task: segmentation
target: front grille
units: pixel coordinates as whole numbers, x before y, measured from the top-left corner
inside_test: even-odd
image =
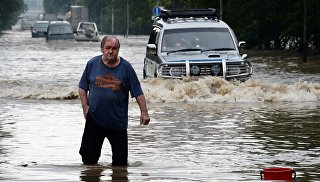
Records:
[[[252,67],[250,63],[246,61],[242,62],[227,62],[225,60],[213,62],[198,61],[200,62],[191,61],[186,61],[185,63],[177,62],[169,63],[160,65],[158,69],[158,77],[177,78],[181,78],[185,76],[216,76],[226,78],[232,78],[242,76],[247,76],[252,74]]]
[[[162,67],[159,71],[160,75],[164,76],[168,76],[179,77],[186,76],[186,67],[184,66],[176,66],[170,65],[166,65]]]
[[[200,74],[198,75],[203,76],[209,75],[216,76],[223,76],[223,72],[222,65],[221,63],[216,63],[214,64],[190,64],[190,69],[193,66],[199,66],[200,70]],[[192,75],[191,72],[190,74]]]
[[[199,66],[200,68],[200,75],[211,75],[211,68],[208,66],[202,65],[204,66]]]
[[[246,63],[245,65],[243,61],[242,63],[227,63],[226,69],[227,68],[226,72],[226,76],[234,76],[242,74],[244,74],[248,73],[248,69],[247,71],[248,66]]]

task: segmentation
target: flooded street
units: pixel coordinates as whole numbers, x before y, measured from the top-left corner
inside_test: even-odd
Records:
[[[84,166],[78,153],[84,126],[84,121],[78,95],[78,82],[87,61],[92,57],[100,54],[100,42],[48,43],[42,38],[31,38],[31,31],[8,31],[0,37],[0,166],[0,181],[86,181],[90,182],[103,181],[211,181],[216,182],[233,181],[260,181],[260,171],[267,167],[293,167],[298,175],[296,181],[307,182],[320,182],[320,75],[271,69],[271,63],[255,59],[253,63],[255,72],[252,79],[244,83],[228,82],[219,78],[210,78],[175,80],[152,79],[142,80],[143,59],[148,36],[140,36],[125,38],[119,36],[121,44],[120,55],[128,59],[135,69],[141,82],[148,104],[151,121],[149,125],[143,127],[139,126],[140,111],[135,100],[130,100],[129,111],[129,167],[110,167],[111,153],[109,142],[105,141],[98,166]]]

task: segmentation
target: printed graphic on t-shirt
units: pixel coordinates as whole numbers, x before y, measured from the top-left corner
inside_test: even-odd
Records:
[[[97,75],[96,80],[95,84],[97,87],[108,88],[113,90],[116,91],[120,90],[121,86],[121,81],[119,80],[114,76],[110,74],[104,74],[106,75],[98,76]]]

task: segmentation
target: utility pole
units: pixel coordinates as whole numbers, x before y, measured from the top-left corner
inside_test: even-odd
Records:
[[[126,16],[126,36],[128,39],[129,29],[129,0],[126,0],[126,7],[127,11]]]
[[[112,10],[111,14],[112,12],[111,19],[111,25],[112,23],[111,27],[112,25],[111,30],[113,36],[114,32],[114,0],[112,0],[111,4],[112,8],[111,12]]]
[[[222,20],[223,11],[223,7],[222,0],[220,0],[220,19]]]
[[[103,0],[100,0],[100,31],[103,32],[103,27],[102,23],[103,15],[102,11],[103,9]]]
[[[307,61],[307,51],[308,47],[307,34],[307,0],[304,0],[304,16],[303,31],[303,62],[306,63]]]

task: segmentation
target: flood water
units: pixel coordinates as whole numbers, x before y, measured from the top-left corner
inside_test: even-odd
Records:
[[[14,30],[5,32],[0,39],[0,181],[86,181],[90,182],[103,181],[208,181],[218,182],[231,181],[260,181],[260,171],[267,167],[291,167],[297,172],[296,182],[320,181],[320,74],[299,73],[299,71],[289,72],[273,67],[267,60],[252,59],[255,71],[252,79],[244,83],[228,82],[219,78],[210,78],[174,80],[151,79],[142,81],[142,70],[147,36],[141,36],[125,38],[119,36],[122,46],[119,54],[128,59],[135,69],[141,81],[148,105],[151,122],[148,126],[139,127],[139,108],[135,100],[130,100],[129,111],[129,167],[111,167],[111,148],[106,140],[98,166],[83,166],[78,152],[84,125],[77,85],[85,65],[89,58],[100,54],[99,43],[90,42],[60,43],[46,43],[43,38],[31,38],[31,32]],[[286,60],[289,66],[295,66],[293,62]]]

